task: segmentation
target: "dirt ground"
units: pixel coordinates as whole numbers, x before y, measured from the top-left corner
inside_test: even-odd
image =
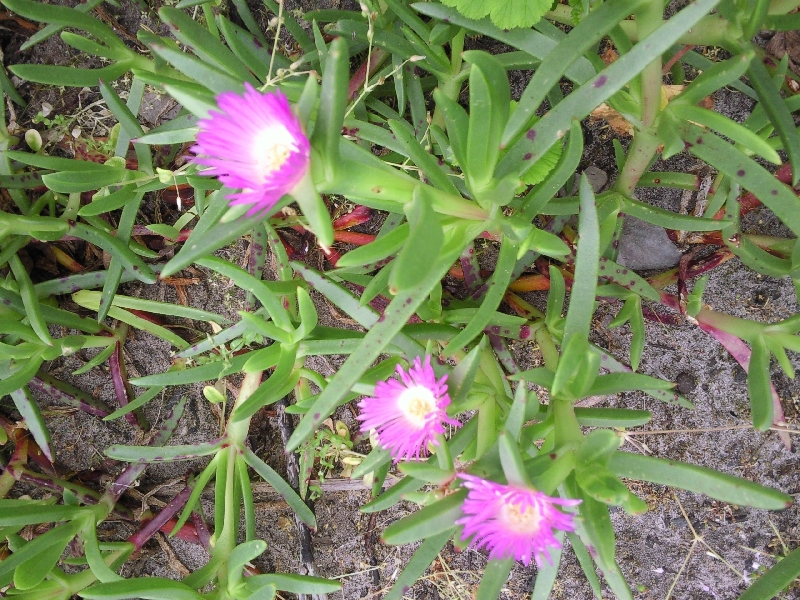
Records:
[[[694,410],[664,405],[640,393],[627,393],[604,399],[600,405],[652,410],[654,421],[631,437],[622,449],[698,464],[775,487],[796,497],[800,494],[800,468],[795,451],[785,449],[774,433],[757,433],[748,427],[750,420],[745,373],[717,342],[689,323],[676,326],[648,323],[647,341],[640,371],[678,383],[681,392],[697,406]],[[650,504],[650,512],[634,518],[620,510],[612,512],[620,565],[637,599],[735,599],[746,587],[746,580],[775,561],[773,557],[800,543],[800,510],[797,505],[778,513],[722,504],[699,495],[631,482],[631,488]],[[404,504],[376,515],[362,514],[358,509],[370,499],[366,490],[324,492],[314,505],[319,527],[313,541],[317,574],[341,579],[344,589],[330,599],[381,598],[411,556],[416,547],[391,547],[379,541],[382,529],[414,508]],[[120,467],[104,458],[103,449],[114,443],[136,443],[136,434],[124,419],[108,423],[38,396],[45,411],[60,472],[100,487]],[[796,313],[798,306],[790,280],[776,281],[747,270],[735,259],[713,271],[703,300],[716,310],[761,321],[774,321]],[[457,553],[449,544],[428,572],[405,597],[420,600],[471,599],[487,561],[484,554],[473,550]],[[301,572],[295,519],[280,497],[256,487],[258,535],[268,542],[268,549],[256,564],[266,571]],[[160,537],[127,563],[122,575],[178,577],[201,566],[208,559],[202,547]],[[132,490],[125,501],[133,508],[146,504],[156,511],[182,478],[204,466],[205,460],[149,466],[137,490]],[[171,443],[194,443],[215,437],[220,422],[201,394],[201,385],[179,390],[190,398],[188,409]],[[131,377],[164,372],[172,360],[169,345],[137,331],[124,346]],[[243,295],[219,278],[210,277],[186,289],[192,305],[233,317],[244,302]],[[87,64],[53,40],[23,55],[18,52],[22,34],[5,30],[0,35],[7,63],[28,62]],[[79,356],[51,363],[50,373],[89,392],[113,406],[116,398],[107,369],[99,368],[77,378],[69,374],[82,364]],[[255,418],[249,441],[252,449],[278,469],[284,465],[281,440],[274,412]],[[91,99],[93,92],[47,90],[23,83],[19,88],[33,108],[18,113],[18,123],[28,123],[43,102],[72,108]],[[581,168],[597,167],[612,179],[616,176],[609,128],[601,122],[587,127],[587,153]],[[588,600],[593,595],[572,552],[566,549],[553,599]],[[617,310],[602,304],[596,316],[596,343],[623,357],[628,356],[628,328],[609,330],[606,326]],[[800,386],[774,366],[772,374],[789,423],[797,428],[800,412]],[[517,564],[500,597],[509,600],[530,597],[536,570]],[[751,108],[746,98],[725,89],[714,98],[718,111],[742,119]],[[131,296],[178,302],[174,287],[127,284],[120,291]],[[639,197],[674,211],[680,207],[680,192],[642,189]],[[752,232],[780,234],[780,225],[762,208],[747,219]],[[133,4],[107,10],[127,31],[135,33],[141,21]],[[156,426],[177,398],[169,394],[148,404],[144,414]],[[662,169],[691,171],[700,165],[687,156],[678,156]],[[246,240],[221,252],[240,266],[246,259]],[[513,349],[523,362],[539,362],[535,347],[521,342]],[[107,536],[118,538],[132,534],[125,522],[107,523]],[[324,302],[318,303],[322,320],[332,324],[343,325]],[[351,410],[337,413],[354,434],[358,429]],[[513,87],[518,97],[528,78],[515,73]],[[174,210],[166,207],[161,215],[165,223],[178,217]],[[543,306],[544,294],[530,294],[529,301]],[[799,588],[784,593],[782,599],[800,598]],[[158,24],[150,14],[143,21],[153,29]],[[0,408],[6,415],[12,411],[6,401]],[[154,495],[144,499],[140,492],[154,490]],[[319,363],[314,366],[323,372],[331,366]],[[155,110],[174,110],[174,105],[159,106]]]

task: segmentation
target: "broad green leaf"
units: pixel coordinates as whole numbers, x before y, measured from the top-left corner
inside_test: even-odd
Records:
[[[43,175],[42,180],[45,185],[54,192],[65,193],[85,192],[99,189],[106,186],[124,182],[129,172],[122,168],[107,166],[103,172],[99,170],[59,172]]]
[[[45,4],[40,2],[25,0],[4,0],[4,5],[11,10],[19,15],[33,20],[56,24],[63,26],[72,27],[90,33],[108,47],[117,49],[126,48],[124,43],[112,28],[86,13],[91,7],[87,6],[82,10],[76,10],[71,7]]]
[[[226,440],[221,438],[214,441],[195,444],[166,446],[160,447],[138,446],[128,446],[116,444],[109,446],[105,451],[106,455],[116,460],[135,463],[147,463],[181,461],[214,454],[222,447]]]
[[[351,475],[351,479],[358,479],[376,470],[391,460],[391,456],[390,451],[379,446],[375,446],[363,461],[356,466]]]
[[[793,117],[781,95],[779,90],[773,82],[762,60],[757,59],[750,62],[747,73],[753,87],[758,95],[760,103],[776,130],[788,155],[793,174],[792,183],[795,186],[800,179],[800,136],[797,131]]]
[[[581,174],[580,189],[581,208],[579,216],[580,237],[577,248],[574,280],[564,328],[563,345],[567,346],[572,337],[588,339],[591,327],[591,320],[594,313],[595,292],[597,284],[598,270],[598,260],[600,255],[598,222],[594,194],[585,174]]]
[[[126,185],[116,191],[104,196],[97,194],[94,195],[91,203],[84,206],[78,211],[78,216],[95,216],[107,212],[121,208],[131,202],[138,193],[134,185]]]
[[[17,507],[17,510],[9,510],[10,507],[6,506],[0,518],[0,527],[13,527],[64,521],[74,521],[79,520],[81,516],[86,515],[90,510],[85,507],[60,505],[27,504]],[[0,574],[5,573],[5,562],[1,562],[0,567]],[[12,503],[9,499],[5,503]],[[31,543],[30,541],[25,547]]]
[[[588,393],[591,395],[604,396],[612,395],[626,391],[639,390],[669,390],[674,389],[675,384],[671,382],[659,379],[646,375],[635,373],[613,373],[599,376],[594,381]]]
[[[88,600],[121,600],[132,599],[151,600],[203,600],[202,596],[181,582],[159,577],[144,577],[127,579],[120,581],[96,584],[80,592],[80,596]]]
[[[454,195],[460,194],[451,180],[438,164],[438,159],[425,149],[413,134],[410,125],[404,121],[390,120],[388,124],[397,140],[402,145],[404,150],[403,154],[409,156],[422,173],[433,186],[441,190]]]
[[[688,144],[690,152],[708,163],[747,189],[757,194],[759,199],[788,227],[796,234],[800,234],[800,211],[797,211],[797,198],[790,188],[779,181],[768,171],[727,142],[715,135],[695,125],[684,123],[678,127],[678,133]]]
[[[598,577],[590,554],[585,544],[578,535],[572,533],[567,535],[574,552],[595,596],[598,600],[602,600],[602,596],[601,585]],[[563,532],[559,532],[563,541]],[[537,600],[538,596],[535,599],[532,595],[532,600]]]
[[[469,83],[469,95],[470,111],[466,152],[466,162],[462,167],[472,190],[480,190],[485,189],[491,180],[500,152],[501,137],[507,121],[510,109],[510,88],[505,69],[489,54],[483,51],[469,51],[464,53],[464,59],[471,65]]]
[[[30,590],[39,585],[56,565],[65,549],[61,544],[56,544],[43,548],[41,552],[29,558],[24,562],[18,566],[14,572],[14,587],[18,590]]]
[[[228,91],[233,91],[239,94],[243,92],[243,81],[220,69],[178,49],[172,45],[157,38],[152,40],[148,40],[147,44],[154,54],[170,63],[179,71],[195,82],[204,86],[215,94],[219,94]]]
[[[63,158],[18,151],[6,150],[3,154],[11,160],[24,164],[55,171],[92,171],[103,172],[109,169],[107,165],[90,161]]]
[[[147,332],[168,342],[180,350],[186,349],[189,345],[185,340],[170,330],[154,323],[127,310],[112,306],[108,308],[107,315],[112,318],[117,319],[136,328]],[[82,306],[95,310],[99,309],[100,294],[89,292],[79,292],[75,295],[82,294],[94,294],[94,296],[81,298]],[[76,303],[80,304],[76,299]]]
[[[634,427],[648,423],[652,418],[652,412],[645,410],[609,408],[589,408],[577,407],[573,410],[580,425],[590,427]]]
[[[69,234],[76,236],[107,251],[114,258],[118,259],[131,274],[144,283],[151,284],[157,282],[157,277],[151,268],[142,261],[130,248],[127,244],[103,231],[80,223],[76,222],[70,225]]]
[[[240,288],[254,295],[264,307],[276,325],[287,332],[291,332],[293,328],[286,310],[275,293],[263,282],[239,267],[217,257],[208,257],[196,260],[196,264],[210,269],[229,278]]]
[[[526,128],[551,89],[560,81],[569,67],[575,63],[613,28],[622,20],[628,18],[645,0],[612,0],[603,3],[584,18],[547,54],[523,93],[516,110],[511,116],[503,134],[502,143],[507,145]]]
[[[252,73],[262,81],[266,79],[268,73],[270,61],[270,54],[258,37],[234,24],[223,15],[219,15],[218,20],[220,29],[233,53],[243,62]],[[282,55],[276,54],[276,63],[281,62],[278,58]],[[282,68],[287,65],[279,64],[278,66]]]
[[[643,174],[637,183],[637,187],[666,187],[683,189],[693,191],[699,189],[699,183],[698,176],[692,173],[670,172],[648,172]],[[681,151],[684,145],[681,141]]]
[[[249,352],[244,354],[233,357],[228,361],[222,359],[195,367],[168,371],[163,373],[132,379],[131,384],[141,387],[160,386],[174,386],[207,381],[214,381],[226,375],[241,371],[244,365],[252,356],[254,352]]]
[[[515,562],[514,558],[507,558],[500,560],[494,559],[489,561],[481,578],[480,584],[475,596],[475,600],[496,600],[506,582]]]
[[[544,562],[542,566],[538,568],[531,597],[531,600],[549,600],[555,583],[561,560],[563,548],[564,531],[555,531],[553,534],[558,545],[547,549],[553,563]]]
[[[247,464],[251,467],[268,483],[277,491],[282,495],[285,500],[301,520],[312,529],[317,529],[316,520],[314,514],[286,481],[249,449],[245,447],[240,450]]]
[[[641,72],[643,68],[670,48],[685,32],[693,27],[700,18],[714,8],[721,0],[698,0],[682,10],[630,51],[622,56],[567,97],[548,113],[510,148],[498,165],[495,177],[502,178],[510,174],[520,172],[526,155],[530,153],[532,161],[540,158],[568,129],[573,118],[583,118],[601,103],[607,100]]]
[[[10,65],[9,70],[23,80],[55,86],[80,87],[96,87],[100,81],[115,81],[134,67],[139,66],[140,62],[134,59],[125,59],[109,66],[95,69],[87,69],[63,66],[59,66],[28,64]]]
[[[773,409],[772,392],[770,376],[770,353],[764,341],[763,337],[758,335],[751,342],[752,351],[747,371],[748,392],[750,399],[753,425],[756,430],[765,431],[772,427],[773,417]]]
[[[520,488],[531,488],[531,483],[527,474],[519,448],[515,440],[509,432],[505,431],[500,431],[498,438],[499,455],[502,468],[508,484]]]
[[[308,224],[307,226],[316,237],[318,245],[325,249],[329,248],[334,243],[334,234],[329,210],[308,174],[290,191],[292,196],[299,206]]]
[[[67,519],[75,518],[68,522],[57,526],[43,534],[38,536],[4,559],[0,564],[0,586],[4,587],[11,583],[16,569],[27,561],[44,553],[50,552],[52,547],[60,547],[62,552],[65,547],[75,536],[83,525],[83,521],[77,518],[79,514],[76,510],[71,517],[62,517]],[[29,507],[15,509],[18,512],[23,513],[31,508]],[[45,518],[43,522],[49,522],[53,520]]]
[[[456,474],[452,471],[448,471],[426,462],[414,461],[405,462],[399,463],[398,467],[401,472],[408,476],[419,480],[423,482],[441,486],[452,480]]]
[[[157,314],[166,315],[196,320],[214,322],[220,324],[226,324],[226,319],[218,314],[200,309],[193,308],[175,304],[143,299],[117,294],[112,301],[112,305],[117,307],[142,311]],[[97,305],[100,295],[99,293],[85,290],[73,294],[73,300],[82,306],[93,307]]]
[[[130,413],[135,410],[143,406],[158,395],[163,392],[165,386],[153,386],[138,396],[132,401],[102,419],[108,421],[113,420]],[[116,346],[110,346],[109,349],[112,353]]]
[[[609,463],[609,467],[616,475],[631,479],[647,481],[703,494],[724,502],[770,510],[781,510],[791,505],[792,501],[791,497],[777,490],[707,468],[680,462],[633,454],[626,452],[615,452]]]
[[[736,55],[729,59],[711,65],[705,69],[676,97],[669,102],[671,106],[679,104],[690,105],[695,105],[719,89],[739,79],[746,71],[755,54],[751,49],[742,54]]]
[[[296,262],[291,265],[311,286],[322,294],[330,301],[367,330],[371,330],[380,320],[380,314],[371,307],[362,305],[356,297],[350,291],[317,272],[310,269],[303,263]],[[404,333],[400,332],[391,340],[391,345],[395,346],[408,356],[415,356],[423,354],[423,347]]]
[[[467,145],[469,125],[469,118],[463,107],[455,101],[446,96],[439,88],[434,90],[433,95],[437,109],[444,117],[447,129],[447,133],[449,140],[452,152],[458,164],[462,165],[466,164],[467,158]]]
[[[342,268],[365,265],[383,260],[395,253],[406,243],[409,236],[409,226],[406,222],[395,229],[383,236],[365,245],[349,251],[341,257],[337,263],[337,267]]]
[[[702,218],[684,215],[663,209],[641,202],[627,196],[619,195],[621,206],[621,211],[643,221],[670,229],[678,229],[686,231],[717,231],[725,227],[728,222],[706,218]],[[727,147],[733,149],[729,144],[725,143]]]
[[[50,335],[47,322],[45,320],[40,309],[39,302],[32,283],[25,268],[17,255],[12,255],[7,262],[12,272],[17,283],[21,300],[25,309],[25,313],[31,327],[43,343],[49,346],[53,346],[53,340]]]
[[[431,207],[430,198],[421,185],[414,189],[411,201],[404,206],[409,225],[410,232],[407,240],[394,260],[388,283],[390,292],[395,295],[400,292],[414,288],[424,281],[437,266],[436,260],[419,261],[419,252],[422,247],[432,257],[437,257],[444,243],[444,234],[438,217]]]
[[[481,357],[486,348],[487,342],[487,338],[483,335],[477,345],[458,363],[449,376],[447,384],[453,407],[456,408],[466,399],[477,373],[481,362]]]
[[[22,387],[10,393],[15,406],[20,414],[24,418],[25,425],[46,458],[52,462],[54,458],[50,445],[51,441],[51,437],[45,421],[37,404],[31,395],[27,387]]]
[[[777,152],[764,140],[755,133],[745,127],[718,113],[698,106],[682,104],[673,106],[669,109],[680,119],[692,122],[710,128],[740,144],[750,151],[777,165],[783,164]]]
[[[0,361],[0,393],[0,397],[9,394],[20,389],[28,383],[36,374],[43,361],[40,351],[29,358],[19,361],[8,369],[8,361]]]
[[[229,73],[237,78],[257,86],[258,82],[243,63],[210,32],[183,12],[168,6],[164,6],[157,12],[164,23],[169,26],[171,31],[179,41],[190,47],[195,54],[203,61]]]
[[[323,75],[320,96],[319,110],[313,134],[311,140],[312,147],[316,148],[323,158],[326,178],[332,180],[333,174],[339,167],[338,162],[342,125],[345,113],[347,101],[349,55],[346,41],[342,38],[336,38],[330,46]]]
[[[234,422],[251,417],[261,408],[278,401],[285,395],[281,393],[290,381],[294,381],[291,386],[292,388],[299,378],[299,373],[295,372],[294,365],[297,355],[297,346],[281,344],[281,353],[272,375],[264,382],[243,402],[236,407],[230,418]]]
[[[413,9],[422,14],[436,18],[442,21],[468,29],[497,40],[523,51],[536,58],[543,60],[551,53],[556,45],[555,41],[537,31],[521,28],[505,30],[494,25],[487,18],[477,21],[466,17],[453,8],[435,3],[420,3],[410,5]],[[595,72],[589,61],[581,57],[565,71],[566,76],[574,82],[582,83],[589,79]],[[476,0],[475,5],[482,6],[482,2]]]
[[[247,581],[255,581],[260,584],[272,584],[277,590],[297,594],[329,594],[340,590],[342,585],[339,581],[331,580],[312,576],[287,573],[271,573],[248,577]]]
[[[462,516],[461,506],[466,496],[466,490],[464,489],[435,502],[403,518],[386,528],[383,533],[382,538],[385,543],[395,545],[410,543],[452,530],[455,520]]]
[[[607,506],[584,493],[573,479],[567,481],[567,488],[571,496],[582,499],[578,509],[582,522],[576,523],[576,532],[587,547],[593,547],[595,552],[592,557],[612,590],[620,600],[632,600],[633,596],[614,558],[615,546],[614,532]]]
[[[227,559],[228,565],[229,579],[228,588],[233,589],[242,579],[242,569],[250,562],[262,554],[267,549],[267,543],[262,540],[252,540],[238,545],[233,549]]]

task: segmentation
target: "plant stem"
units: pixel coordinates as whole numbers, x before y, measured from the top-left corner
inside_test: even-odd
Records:
[[[631,197],[636,186],[648,166],[659,145],[659,138],[650,130],[642,130],[637,132],[630,146],[625,163],[615,186],[617,191]]]
[[[220,588],[225,589],[229,577],[227,559],[237,544],[241,509],[237,500],[238,496],[236,488],[236,462],[239,455],[239,448],[244,447],[250,424],[250,417],[236,421],[228,421],[226,430],[229,446],[221,449],[218,456],[220,464],[227,463],[226,468],[218,469],[218,478],[221,473],[225,474],[224,498],[217,498],[217,502],[224,502],[223,523],[221,528],[216,528],[220,533],[213,546],[211,553],[211,560],[218,556],[221,560],[220,568],[217,572]],[[234,405],[232,413],[252,395],[261,383],[262,371],[246,373]]]

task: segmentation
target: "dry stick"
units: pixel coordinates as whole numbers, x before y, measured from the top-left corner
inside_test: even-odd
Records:
[[[316,576],[310,530],[295,512],[295,519],[300,545],[301,560],[306,569],[307,575]],[[286,397],[275,403],[278,415],[277,419],[284,447],[286,446],[294,430],[292,419],[285,411],[288,404]],[[287,479],[292,488],[299,493],[299,461],[297,452],[290,452],[285,454],[286,461]],[[312,600],[326,600],[328,595],[322,594],[311,594]],[[298,594],[299,600],[307,600],[308,596],[304,594]],[[313,507],[310,502],[306,502],[313,513]]]

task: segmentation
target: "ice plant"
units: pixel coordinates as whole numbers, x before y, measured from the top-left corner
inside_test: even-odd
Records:
[[[401,380],[392,379],[376,384],[374,397],[365,397],[358,405],[362,412],[358,418],[362,422],[361,431],[366,433],[373,429],[377,432],[378,444],[390,451],[394,461],[417,459],[427,454],[428,443],[438,444],[436,436],[445,432],[443,423],[460,427],[460,422],[448,417],[445,411],[450,402],[446,382],[447,374],[437,380],[430,363],[432,358],[428,355],[423,363],[417,358],[407,372],[398,365],[397,370]]]
[[[197,155],[192,162],[211,167],[203,173],[216,176],[227,186],[241,191],[227,196],[232,205],[252,205],[248,216],[269,210],[286,194],[291,192],[305,176],[309,168],[310,144],[286,97],[280,91],[261,93],[246,82],[243,96],[233,92],[224,92],[217,97],[218,111],[211,111],[209,118],[200,121],[197,142],[191,149]]]
[[[465,516],[455,522],[464,526],[462,541],[472,537],[471,546],[489,548],[489,559],[502,559],[512,557],[528,567],[533,557],[539,567],[543,558],[552,565],[548,547],[560,547],[560,543],[553,534],[553,530],[575,531],[574,517],[559,510],[555,505],[572,506],[579,504],[580,500],[554,498],[535,490],[500,484],[467,474],[459,474],[469,491],[462,507]]]

